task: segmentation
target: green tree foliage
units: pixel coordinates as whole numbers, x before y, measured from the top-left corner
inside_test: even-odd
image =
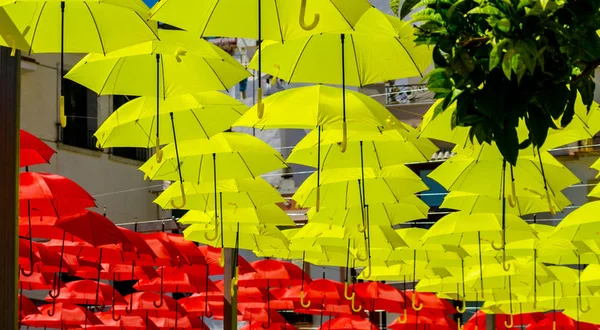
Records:
[[[458,105],[451,125],[470,127],[470,136],[481,143],[495,141],[503,155],[512,164],[516,163],[519,149],[530,145],[541,146],[546,138],[548,130],[566,126],[574,117],[574,103],[578,92],[589,109],[593,101],[595,85],[593,78],[595,68],[600,64],[600,37],[597,32],[600,27],[600,0],[420,0],[405,0],[398,12],[401,17],[416,9],[411,18],[416,25],[416,43],[432,46],[435,68],[428,77],[428,88],[435,93],[435,98],[444,100],[436,111],[443,111],[454,102]],[[518,141],[516,129],[520,119],[524,119],[530,133],[526,141]]]

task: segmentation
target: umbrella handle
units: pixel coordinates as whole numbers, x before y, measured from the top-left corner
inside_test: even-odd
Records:
[[[503,249],[502,256],[503,260],[502,262],[502,266],[504,270],[505,271],[507,272],[511,269],[510,264],[506,263],[506,251],[507,250]]]
[[[402,315],[397,318],[398,323],[403,324],[405,324],[407,322],[408,316],[407,311],[405,308],[404,311]]]
[[[581,298],[579,298],[580,300],[579,307],[579,311],[582,313],[586,313],[590,311],[590,307],[588,305],[588,308],[586,310],[582,309],[583,304],[581,300]]]
[[[357,224],[357,229],[360,233],[364,233],[366,230],[366,226],[365,228],[364,224]]]
[[[342,124],[342,140],[340,144],[340,151],[344,154],[347,148],[347,124],[348,123],[344,122]]]
[[[350,300],[351,300],[355,298],[355,292],[351,292],[353,293],[350,295],[348,295],[348,289],[349,287],[348,282],[345,282],[344,285],[344,295],[345,299]]]
[[[462,300],[462,306],[460,307],[456,307],[457,312],[461,314],[465,313],[467,308],[466,305],[466,301],[464,300]]]
[[[171,200],[170,202],[172,207],[176,209],[180,209],[184,207],[186,203],[186,196],[184,187],[183,182],[180,182],[180,186],[181,194],[182,201],[181,204],[176,204],[174,200]]]
[[[51,317],[55,315],[55,304],[56,302],[54,298],[52,304],[52,309],[47,311],[47,315]]]
[[[156,153],[155,151],[156,159],[157,163],[161,163],[163,159],[163,152],[160,147],[160,138],[158,137],[156,137]]]
[[[218,237],[219,233],[219,226],[217,221],[215,219],[215,225],[214,236],[210,237],[209,238],[209,233],[205,233],[204,236],[207,240],[211,241],[215,241]],[[220,261],[219,264],[221,264]],[[222,265],[221,267],[223,267]]]
[[[504,233],[501,234],[501,239],[500,246],[498,247],[494,244],[496,243],[492,241],[491,244],[492,248],[497,251],[503,250],[505,245],[504,238]]]
[[[319,212],[320,210],[320,197],[321,193],[320,189],[320,185],[318,184],[316,188],[316,212]]]
[[[263,93],[262,88],[258,88],[257,91],[257,117],[260,119],[262,119],[264,115],[264,104],[262,100],[263,100]]]
[[[362,309],[362,305],[359,304],[358,307],[355,308],[354,304],[355,302],[355,298],[354,298],[350,300],[351,302],[351,308],[353,312],[357,313],[361,311]]]
[[[34,272],[33,267],[33,263],[32,265],[30,260],[31,269],[32,270],[28,272],[24,269],[26,268],[22,268],[21,267],[20,272],[24,277],[30,277],[32,276]]]
[[[303,30],[309,31],[315,29],[319,23],[320,19],[320,14],[315,14],[313,20],[314,21],[310,24],[306,24],[306,10],[307,0],[302,0],[301,3],[299,22],[299,23]]]
[[[511,193],[508,197],[508,201],[511,208],[514,208],[517,204],[517,200],[516,189],[514,181],[512,181],[511,184]]]
[[[423,309],[423,305],[421,302],[418,307],[417,305],[416,307],[415,303],[415,299],[414,299],[410,302],[412,303],[412,307],[415,311],[419,311]]]
[[[224,255],[225,253],[223,248],[221,248],[221,255],[218,260],[218,263],[221,268],[223,268],[225,264],[225,257]]]
[[[457,329],[459,330],[463,330],[463,326],[461,324],[461,317],[458,317],[457,322]]]
[[[164,302],[163,300],[163,296],[161,293],[160,298],[160,300],[158,302],[156,301],[153,302],[154,307],[159,308],[161,308],[162,307]]]
[[[360,260],[358,261],[363,261],[363,262],[368,260],[369,259],[367,254],[365,251],[365,258],[361,257],[361,252],[363,251],[359,251],[356,255],[356,259]]]
[[[117,318],[115,315],[115,309],[113,305],[113,308],[111,310],[111,316],[114,321],[119,321],[121,318],[120,314]]]
[[[301,291],[300,294],[300,302],[301,306],[307,309],[311,306],[311,302],[309,301],[305,302],[304,300],[305,296],[305,292],[303,291]]]
[[[60,275],[55,275],[54,277],[53,290],[49,291],[49,296],[54,299],[58,298],[60,294],[61,289],[60,286]],[[56,291],[56,293],[53,292]]]
[[[553,205],[550,195],[548,191],[546,191],[546,196],[549,209],[549,212],[553,215],[555,215],[557,212]]]
[[[504,324],[507,329],[508,328],[513,328],[514,324],[513,316],[514,315],[510,314],[508,319],[511,321],[507,322],[505,319]]]
[[[556,330],[556,320],[553,320],[552,327],[553,330]]]
[[[114,271],[113,273],[113,283],[112,290],[113,288],[112,301],[111,316],[114,321],[119,321],[121,318],[121,316],[115,317],[115,294],[116,290],[114,285],[115,283],[115,279],[116,277]]]
[[[235,269],[234,276],[231,281],[231,296],[233,297],[235,293],[235,286],[238,285],[239,267],[238,265]]]

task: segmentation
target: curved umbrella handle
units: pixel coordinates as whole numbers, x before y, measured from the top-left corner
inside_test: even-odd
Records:
[[[111,316],[114,321],[119,321],[121,318],[121,316],[115,317],[115,295],[116,291],[115,286],[114,287],[116,276],[115,278],[115,274],[113,271],[113,277],[112,296],[112,301]]]
[[[163,152],[160,147],[160,138],[158,137],[156,137],[156,153],[155,151],[156,159],[157,163],[161,163],[163,159]]]
[[[163,305],[164,303],[163,296],[161,293],[159,301],[154,301],[153,304],[156,308],[161,308]],[[161,290],[162,292],[162,287]]]
[[[225,255],[224,248],[221,248],[221,255],[218,260],[218,263],[221,268],[223,268],[225,264]]]
[[[514,324],[513,316],[514,315],[510,314],[508,319],[510,320],[509,322],[505,321],[504,322],[505,327],[508,328],[513,328]]]
[[[31,269],[32,270],[28,272],[24,269],[26,268],[22,268],[21,267],[20,272],[24,277],[30,277],[32,276],[34,272],[33,267],[33,263],[32,265],[30,260]]]
[[[160,308],[163,306],[164,300],[163,301],[164,293],[164,289],[163,285],[164,277],[164,268],[165,267],[161,268],[161,272],[160,289],[160,299],[158,302],[154,301],[153,304],[156,308]]]
[[[357,224],[357,229],[360,233],[364,233],[366,230],[366,226],[365,228],[364,224],[359,224],[361,223]]]
[[[352,292],[352,295],[348,295],[348,291],[349,287],[348,282],[345,282],[344,285],[344,296],[346,300],[351,300],[355,298],[355,292]]]
[[[132,296],[128,297],[130,298],[129,301],[129,305],[125,307],[125,311],[127,315],[130,315],[132,313],[133,309],[133,300]]]
[[[218,240],[217,239],[219,235],[219,226],[217,221],[215,219],[215,225],[214,236],[210,237],[208,232],[204,234],[204,236],[207,240],[212,241]]]
[[[406,324],[408,318],[408,314],[406,309],[404,309],[404,313],[402,315],[397,318],[398,323],[402,324]]]
[[[365,251],[365,258],[361,257],[361,252],[363,251],[359,251],[356,255],[356,259],[363,262],[368,260],[369,259],[367,254]]]
[[[415,299],[414,299],[410,302],[412,303],[412,307],[415,311],[419,311],[423,309],[423,305],[421,302],[418,307],[417,305],[416,307],[415,303]],[[415,291],[414,296],[416,293]]]
[[[312,29],[316,28],[320,20],[320,14],[315,14],[313,20],[314,21],[310,24],[306,24],[305,17],[306,19],[306,10],[307,0],[302,0],[301,3],[300,14],[299,19],[299,23],[302,28],[303,29],[307,31],[314,30]]]
[[[60,286],[60,275],[58,275],[55,273],[54,277],[53,290],[49,291],[49,296],[54,299],[58,298],[60,294],[61,289]],[[55,291],[56,291],[56,293],[52,293]]]
[[[54,298],[52,304],[52,309],[47,311],[47,315],[51,317],[55,315],[55,305],[56,301]]]
[[[463,330],[463,326],[461,324],[461,317],[458,317],[457,320],[457,329],[459,330]],[[461,314],[464,313],[463,311]]]
[[[509,271],[511,267],[509,266],[511,265],[506,262],[506,251],[507,250],[503,249],[502,258],[503,258],[502,263],[503,270],[507,272]]]
[[[311,302],[309,301],[305,302],[304,300],[305,296],[305,292],[303,291],[301,291],[300,294],[300,302],[301,306],[307,309],[311,306]]]
[[[372,265],[371,258],[368,258],[368,266],[363,270],[362,275],[363,273],[363,278],[366,279],[370,278],[372,274]]]
[[[505,243],[504,238],[504,234],[502,231],[501,236],[501,240],[500,245],[498,248],[495,244],[495,242],[491,242],[491,246],[494,250],[499,251],[503,249],[504,249]]]
[[[184,187],[183,182],[180,182],[180,186],[181,194],[182,201],[181,204],[176,204],[174,200],[171,200],[170,202],[172,207],[176,209],[180,209],[184,207],[186,204],[186,196]]]
[[[464,300],[462,300],[462,306],[460,307],[457,306],[456,308],[457,312],[461,314],[465,313],[467,308],[466,305],[466,301]]]
[[[360,303],[356,309],[354,305],[355,303],[355,298],[354,298],[350,300],[351,302],[351,308],[353,312],[357,313],[361,311],[362,310],[362,306]]]
[[[347,123],[345,122],[343,122],[342,127],[342,140],[340,144],[340,151],[344,154],[347,148]]]
[[[117,318],[115,315],[117,314],[115,314],[115,310],[114,305],[112,309],[111,307],[111,316],[114,321],[119,321],[121,318],[120,314]]]
[[[582,303],[581,298],[580,296],[579,311],[582,313],[586,313],[590,311],[590,307],[588,305],[588,308],[586,310],[582,309],[583,305],[583,301]]]

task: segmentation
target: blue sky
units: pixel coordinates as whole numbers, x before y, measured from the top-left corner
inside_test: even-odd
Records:
[[[158,0],[143,0],[146,4],[148,7],[152,7],[157,1]]]

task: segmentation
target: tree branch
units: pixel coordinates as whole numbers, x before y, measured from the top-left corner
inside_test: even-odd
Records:
[[[592,73],[599,65],[600,67],[600,58],[586,64],[586,66],[584,69],[581,73],[571,80],[570,84],[573,85],[580,81],[580,80],[584,79]]]

